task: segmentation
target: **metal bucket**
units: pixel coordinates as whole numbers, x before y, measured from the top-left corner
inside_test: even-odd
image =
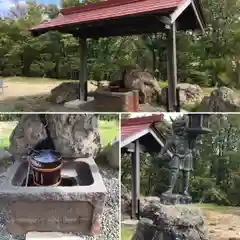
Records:
[[[33,179],[34,185],[39,186],[58,186],[61,182],[61,169],[63,164],[62,157],[58,153],[51,150],[45,150],[35,151],[34,149],[30,155],[30,165],[33,175]]]

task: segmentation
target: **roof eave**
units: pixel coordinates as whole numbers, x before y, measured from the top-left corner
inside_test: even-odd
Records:
[[[202,9],[202,5],[199,1],[195,2],[197,1],[192,0],[191,3],[193,10],[195,14],[200,28],[203,33],[205,32],[206,23],[204,17]]]
[[[197,23],[196,29],[200,29],[203,33],[204,31],[204,27],[205,29],[206,25],[203,14],[202,7],[201,3],[199,1],[191,0],[186,0],[176,8],[173,13],[169,16],[171,20],[170,23],[172,24],[177,21],[177,20],[184,12],[187,8],[191,7],[197,20],[198,25]]]

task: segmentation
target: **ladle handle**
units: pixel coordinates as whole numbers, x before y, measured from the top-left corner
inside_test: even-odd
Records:
[[[29,186],[28,185],[29,176],[30,172],[30,161],[28,156],[28,168],[27,172],[26,181],[25,187]]]

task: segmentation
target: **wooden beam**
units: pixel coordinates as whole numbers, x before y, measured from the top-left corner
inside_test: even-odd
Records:
[[[195,14],[198,22],[203,33],[205,32],[203,23],[200,16],[195,4],[194,1],[191,1],[192,6]]]
[[[139,207],[140,201],[140,147],[139,142],[137,139],[135,142],[135,150],[133,154],[132,152],[132,218],[135,219],[135,218],[139,219],[139,215],[140,215],[139,211],[140,205]]]
[[[87,72],[87,43],[86,38],[79,38],[80,56],[80,66],[79,83],[79,99],[84,100],[82,101],[87,101],[88,90],[87,89],[87,77],[88,79]]]
[[[177,85],[177,68],[176,49],[176,26],[175,21],[171,26],[170,30],[168,31],[167,38],[167,65],[168,85],[168,92],[169,108],[172,113],[172,111],[174,112],[176,111],[177,99],[176,91]]]
[[[176,9],[170,16],[171,20],[171,24],[173,24],[178,18],[186,9],[191,4],[192,0],[186,0],[181,4],[176,8]]]

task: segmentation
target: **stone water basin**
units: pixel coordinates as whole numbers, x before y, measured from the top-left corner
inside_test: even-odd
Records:
[[[95,161],[91,158],[70,160],[64,162],[61,172],[62,182],[60,186],[50,187],[36,187],[31,184],[31,175],[29,175],[29,184],[25,187],[28,166],[28,162],[24,162],[16,161],[8,170],[5,182],[3,182],[0,191],[0,200],[5,206],[5,214],[7,226],[7,230],[14,236],[23,235],[29,232],[76,232],[88,235],[98,235],[100,232],[101,219],[106,197],[106,189]]]

